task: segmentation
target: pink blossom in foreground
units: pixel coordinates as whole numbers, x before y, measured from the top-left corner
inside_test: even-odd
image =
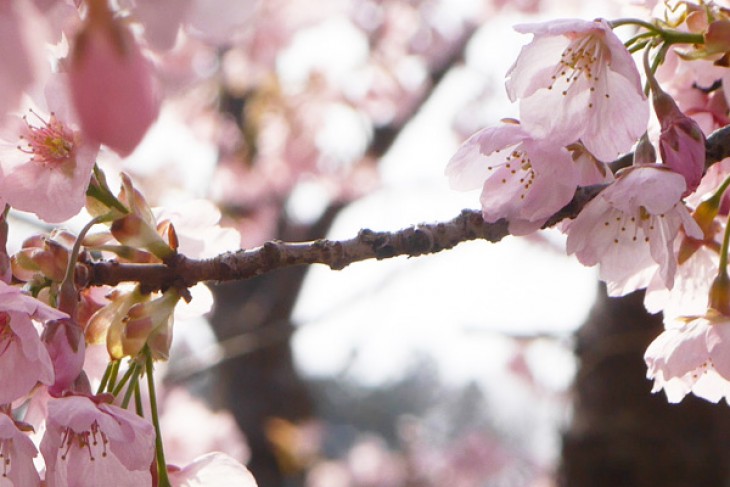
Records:
[[[84,139],[75,123],[69,103],[63,97],[66,79],[59,75],[46,85],[45,100],[48,111],[37,107],[27,98],[22,118],[14,117],[9,120],[0,135],[0,166],[4,175],[0,183],[0,191],[8,204],[17,209],[32,212],[45,221],[53,223],[64,221],[77,214],[85,204],[85,195],[99,146]]]
[[[86,24],[76,37],[71,54],[71,61],[69,70],[72,97],[85,135],[125,156],[133,151],[157,117],[159,110],[159,103],[152,66],[142,53],[131,32],[114,18],[105,2],[90,2]]]
[[[47,429],[39,447],[46,463],[46,482],[49,487],[96,487],[100,486],[133,487],[152,485],[150,467],[154,458],[155,433],[151,423],[131,412],[110,404],[98,403],[85,396],[69,396],[51,400],[48,404]]]
[[[258,487],[253,476],[247,468],[226,454],[218,452],[214,452],[199,457],[181,470],[170,471],[169,478],[173,487]]]
[[[16,423],[6,414],[0,412],[0,459],[2,463],[0,470],[0,485],[11,487],[35,487],[40,485],[40,478],[32,459],[37,456],[37,450],[31,439],[17,427]]]
[[[65,314],[42,303],[34,298],[24,294],[18,289],[0,281],[0,404],[10,403],[26,395],[39,382],[49,385],[53,383],[54,373],[50,357],[40,338],[32,320],[48,320],[65,318]]]
[[[620,154],[629,150],[646,129],[649,115],[649,108],[642,90],[639,73],[631,56],[605,20],[590,21],[566,19],[536,24],[523,24],[515,27],[518,32],[535,34],[533,41],[523,48],[518,58],[507,74],[506,86],[511,101],[520,100],[520,115],[524,128],[538,137],[549,138],[555,143],[565,145],[581,140],[588,150],[602,161],[610,161]]]
[[[85,355],[85,342],[83,330],[79,324],[68,318],[47,323],[42,335],[42,339],[48,351],[53,364],[55,380],[49,389],[52,394],[60,395],[67,388],[72,385],[82,371]]]
[[[689,237],[700,239],[703,233],[680,199],[686,188],[685,180],[680,174],[655,166],[645,166],[631,168],[585,206],[576,219],[567,225],[567,250],[569,254],[575,253],[580,262],[588,266],[600,264],[600,278],[606,282],[611,296],[619,296],[647,286],[656,271],[667,289],[672,289],[677,263],[673,242],[681,227]]]
[[[0,72],[0,115],[17,108],[24,90],[30,86],[44,70],[45,58],[45,41],[48,37],[48,30],[44,17],[35,7],[32,2],[26,0],[0,1],[0,58],[3,68]]]
[[[680,327],[667,329],[650,344],[644,356],[648,368],[647,378],[654,380],[653,392],[664,390],[669,402],[676,403],[682,400],[686,394],[690,393],[716,403],[725,396],[726,402],[730,393],[730,318],[710,309],[705,316],[690,319]]]
[[[445,172],[452,188],[460,190],[483,188],[481,198],[484,220],[491,223],[503,218],[510,222],[510,231],[515,234],[526,234],[536,230],[554,213],[570,201],[578,184],[581,171],[575,166],[570,154],[566,149],[534,138],[519,125],[502,125],[481,130],[470,137],[450,160]]]

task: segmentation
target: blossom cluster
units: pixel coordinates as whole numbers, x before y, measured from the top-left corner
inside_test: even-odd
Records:
[[[190,1],[173,8],[171,2],[109,2],[105,0],[40,2],[17,0],[0,5],[0,30],[4,42],[0,51],[5,67],[0,78],[0,370],[0,457],[2,461],[2,486],[114,486],[257,485],[247,468],[224,453],[209,453],[180,468],[165,461],[152,375],[155,363],[168,359],[175,306],[195,292],[181,285],[155,294],[138,286],[90,287],[77,279],[76,263],[102,258],[138,264],[172,262],[182,250],[189,257],[205,257],[239,247],[240,234],[218,227],[220,213],[210,203],[200,202],[178,212],[169,209],[154,211],[128,176],[121,174],[121,191],[112,191],[98,160],[124,158],[135,150],[159,115],[162,97],[156,65],[160,55],[172,49],[179,30],[212,39],[221,25],[234,29],[248,18],[249,8],[239,8],[218,24],[225,12],[202,15],[211,2]],[[83,212],[91,220],[77,236],[61,230],[28,238],[13,256],[6,251],[9,210],[30,212],[43,222],[55,225]],[[107,360],[98,365],[99,349]],[[92,226],[103,230],[90,233]]]
[[[727,206],[724,194],[730,177],[726,160],[706,168],[705,144],[710,132],[727,124],[728,100],[726,57],[730,47],[726,33],[730,20],[726,8],[714,2],[682,2],[667,13],[659,6],[652,22],[633,19],[560,20],[516,26],[518,32],[533,35],[507,74],[506,89],[510,100],[519,103],[520,120],[504,120],[501,126],[482,129],[462,144],[445,169],[452,187],[462,190],[481,188],[482,213],[486,222],[506,221],[513,235],[524,235],[557,222],[555,216],[572,201],[578,188],[591,187],[587,192],[595,195],[574,218],[561,222],[559,227],[566,235],[566,250],[586,266],[596,266],[612,297],[646,288],[645,305],[652,312],[663,311],[668,329],[646,351],[649,378],[654,380],[654,391],[664,389],[670,401],[677,402],[690,392],[715,402],[724,397],[730,401],[730,371],[726,364],[730,351],[725,329],[730,326],[730,288],[727,276]],[[614,30],[634,25],[634,36],[623,42]],[[639,67],[643,64],[644,83]]]

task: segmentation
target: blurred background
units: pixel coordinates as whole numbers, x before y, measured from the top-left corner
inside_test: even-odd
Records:
[[[687,398],[681,406],[667,406],[664,396],[651,396],[642,357],[647,344],[661,331],[661,318],[645,316],[640,294],[608,301],[593,272],[565,256],[561,234],[547,230],[535,236],[492,244],[474,241],[434,256],[355,264],[339,272],[317,267],[285,269],[242,282],[210,286],[216,303],[206,319],[180,321],[164,386],[165,437],[169,460],[183,464],[204,451],[218,448],[248,463],[261,487],[714,486],[729,485],[727,409]],[[513,32],[512,25],[561,17],[616,18],[635,7],[600,0],[323,0],[315,3],[292,0],[184,1],[196,14],[178,31],[174,48],[156,56],[167,98],[160,118],[136,152],[123,161],[106,160],[132,174],[153,205],[174,206],[207,197],[221,209],[223,225],[239,230],[244,249],[272,240],[351,239],[360,229],[395,230],[412,224],[452,219],[464,208],[479,208],[479,194],[451,192],[442,171],[461,141],[478,129],[518,114],[504,92],[504,75],[529,37]]]

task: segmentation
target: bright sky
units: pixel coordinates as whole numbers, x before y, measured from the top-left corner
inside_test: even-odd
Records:
[[[537,340],[528,348],[527,357],[532,373],[550,390],[564,390],[569,386],[575,366],[569,336],[586,318],[597,289],[596,272],[563,255],[561,234],[549,231],[547,237],[558,249],[521,239],[509,239],[496,245],[483,242],[464,243],[454,250],[428,257],[359,263],[337,273],[322,267],[311,267],[294,319],[301,325],[294,339],[295,360],[303,373],[314,376],[342,375],[372,386],[399,378],[412,365],[417,352],[425,352],[438,362],[443,379],[455,384],[473,380],[481,384],[489,396],[499,395],[501,402],[495,414],[516,425],[531,406],[523,386],[505,371],[516,345],[506,335],[555,335],[563,340]],[[330,238],[351,238],[363,227],[379,230],[395,230],[412,224],[451,219],[463,208],[479,208],[479,192],[459,193],[450,190],[442,171],[458,144],[449,128],[455,112],[488,82],[498,95],[485,106],[474,107],[494,122],[517,114],[503,90],[504,74],[530,36],[519,35],[510,28],[515,23],[539,20],[505,16],[482,28],[467,52],[468,67],[450,75],[433,99],[382,163],[383,188],[343,211],[330,233]],[[608,2],[557,2],[546,18],[574,15],[585,19],[607,14]],[[534,437],[538,455],[549,458],[557,453],[558,437],[554,419],[542,422]]]

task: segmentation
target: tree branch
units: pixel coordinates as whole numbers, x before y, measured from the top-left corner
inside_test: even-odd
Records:
[[[166,289],[172,286],[187,287],[203,281],[227,281],[248,279],[280,268],[318,263],[326,265],[335,270],[339,270],[355,262],[371,259],[381,260],[403,255],[412,257],[439,252],[454,247],[462,242],[478,239],[497,242],[509,234],[507,221],[503,220],[492,223],[485,223],[480,212],[475,210],[463,210],[460,215],[447,222],[415,225],[395,232],[377,232],[367,229],[361,230],[355,238],[342,241],[323,239],[298,243],[271,241],[257,248],[222,254],[212,259],[196,260],[180,255],[168,265],[160,264],[126,264],[113,261],[89,262],[81,264],[86,268],[77,273],[79,285],[114,285],[124,282],[140,282],[146,290]],[[565,218],[575,216],[603,187],[597,186],[579,189],[571,202],[558,212],[544,226],[551,226]]]
[[[459,243],[477,239],[497,242],[509,234],[508,225],[504,219],[490,224],[485,222],[478,210],[464,210],[451,221],[416,225],[394,232],[377,232],[367,229],[361,230],[355,238],[342,241],[320,239],[309,242],[296,242],[270,241],[257,248],[226,253],[211,259],[197,260],[178,255],[170,264],[129,264],[110,261],[80,263],[77,268],[77,283],[81,286],[115,285],[124,282],[138,282],[148,291],[177,287],[189,287],[199,282],[244,280],[282,268],[310,264],[324,264],[337,271],[355,262],[371,259],[380,260],[404,255],[411,257],[434,253],[455,247]],[[566,218],[574,218],[605,186],[600,185],[578,189],[570,203],[555,214],[542,227],[552,227]],[[707,159],[709,165],[730,156],[730,127],[725,127],[713,133],[707,140]]]

